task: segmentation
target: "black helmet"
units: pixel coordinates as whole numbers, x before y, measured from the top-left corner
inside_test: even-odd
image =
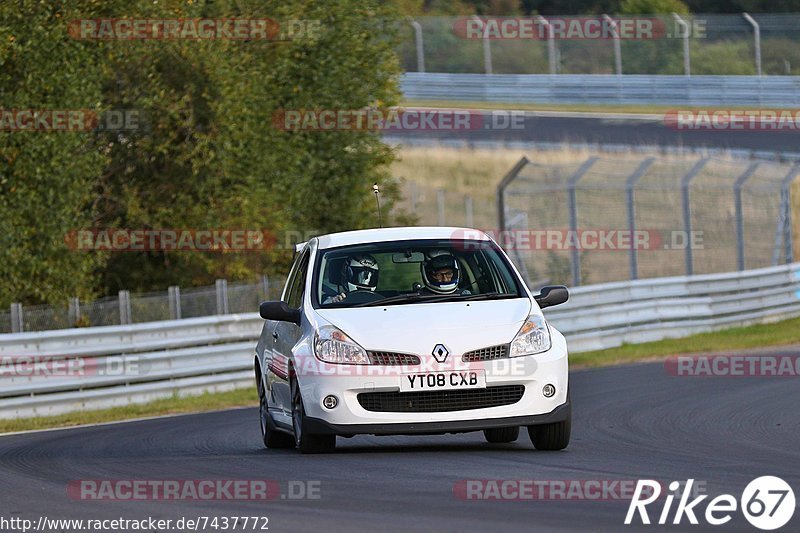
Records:
[[[427,253],[427,260],[421,264],[422,278],[427,288],[434,292],[441,294],[447,294],[455,292],[458,287],[460,279],[460,272],[458,260],[449,252],[444,250],[435,250]]]

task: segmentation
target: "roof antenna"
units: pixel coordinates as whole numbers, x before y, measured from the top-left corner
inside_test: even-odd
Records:
[[[380,203],[379,196],[380,190],[377,182],[375,182],[372,188],[376,198],[376,202],[377,206],[379,221],[379,227],[382,228],[382,220]]]

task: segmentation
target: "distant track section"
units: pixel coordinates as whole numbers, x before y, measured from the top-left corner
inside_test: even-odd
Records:
[[[760,129],[680,129],[671,123],[672,117],[659,114],[632,114],[561,112],[471,110],[486,116],[483,120],[471,121],[480,126],[475,128],[423,129],[393,129],[384,136],[388,142],[404,144],[419,145],[463,143],[467,144],[564,143],[576,145],[608,145],[695,150],[707,149],[741,151],[754,155],[760,152],[767,155],[783,154],[792,158],[791,154],[800,154],[800,130],[787,128],[778,130]],[[494,127],[490,116],[494,114],[507,114],[514,117],[515,126]]]

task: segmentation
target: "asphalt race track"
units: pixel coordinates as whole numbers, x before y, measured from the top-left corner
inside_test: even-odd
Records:
[[[366,530],[506,531],[522,527],[536,531],[571,530],[616,531],[622,529],[628,501],[476,501],[454,497],[454,484],[465,479],[609,480],[657,479],[665,483],[692,478],[705,482],[705,492],[713,496],[727,492],[738,499],[749,481],[763,475],[778,475],[796,489],[800,484],[800,391],[796,378],[706,378],[669,376],[660,362],[573,372],[571,385],[574,408],[572,443],[564,452],[536,452],[524,432],[514,444],[487,444],[480,433],[440,436],[339,439],[336,454],[305,457],[294,451],[268,451],[261,446],[256,408],[0,437],[0,481],[4,497],[3,517],[123,518],[256,515],[269,517],[270,531],[343,531]],[[132,501],[81,501],[67,496],[67,482],[79,479],[267,479],[279,481],[285,497],[289,481],[320,481],[320,499],[309,500],[276,499],[262,502]],[[723,529],[753,530],[739,510]],[[693,528],[684,520],[682,529],[703,532],[712,528],[702,522]],[[656,521],[662,504],[656,503],[649,514]],[[797,513],[786,528],[793,529],[799,519]],[[701,514],[708,500],[699,505]]]
[[[493,129],[488,118],[482,121],[483,127],[478,129],[409,130],[392,131],[389,135],[394,143],[406,140],[431,142],[444,141],[462,141],[467,142],[486,141],[509,142],[558,143],[624,145],[702,149],[703,148],[774,152],[800,152],[800,130],[732,130],[722,129],[680,130],[666,125],[662,115],[642,116],[546,112],[525,112],[521,128]]]

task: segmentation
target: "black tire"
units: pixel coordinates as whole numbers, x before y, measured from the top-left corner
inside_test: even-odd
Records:
[[[266,447],[272,449],[283,449],[295,447],[294,439],[292,435],[280,431],[275,428],[274,423],[268,413],[268,409],[265,390],[263,383],[263,379],[259,377],[257,383],[259,399],[259,406],[260,426],[263,442]]]
[[[295,444],[303,454],[313,454],[330,453],[334,451],[336,443],[336,435],[327,435],[309,434],[304,430],[305,414],[303,402],[299,387],[295,379],[291,381],[292,402],[292,415]]]
[[[566,449],[570,441],[571,427],[571,408],[565,421],[547,424],[528,426],[528,433],[533,446],[538,450],[553,451]]]
[[[516,441],[519,436],[519,426],[512,427],[508,427],[484,429],[483,432],[486,440],[490,443],[508,443]]]

